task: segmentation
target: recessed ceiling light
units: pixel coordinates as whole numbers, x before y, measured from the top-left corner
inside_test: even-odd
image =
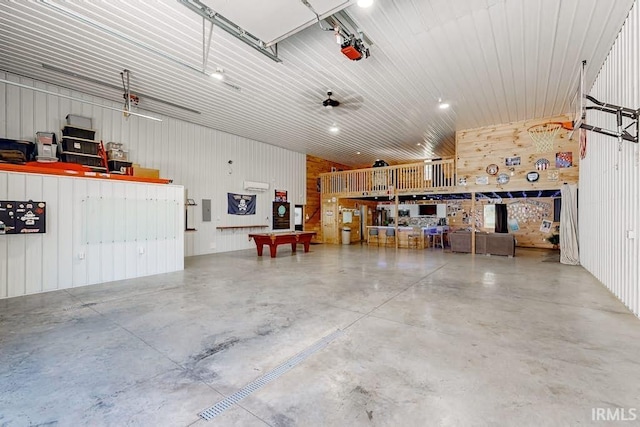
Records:
[[[450,107],[450,104],[446,102],[443,102],[441,98],[440,97],[438,101],[439,103],[439,108],[442,109],[446,109]]]
[[[360,155],[362,153],[358,151],[358,152],[355,153],[358,155]]]
[[[421,143],[417,143],[417,146],[421,146]]]
[[[373,3],[373,0],[358,0],[357,5],[362,8],[366,8],[370,7]]]
[[[335,134],[339,132],[340,131],[339,127],[335,124],[329,128],[329,130],[330,132]]]

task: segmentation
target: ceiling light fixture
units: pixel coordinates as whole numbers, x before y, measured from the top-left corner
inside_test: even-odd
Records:
[[[439,108],[442,109],[448,109],[450,106],[450,104],[445,102],[444,103],[440,97],[438,101],[439,103]]]
[[[223,69],[218,67],[215,72],[211,73],[211,77],[215,79],[220,81],[224,80],[224,71]]]
[[[335,124],[333,124],[329,129],[330,132],[336,134],[340,131],[339,127]]]
[[[373,0],[358,0],[357,5],[362,8],[366,8],[370,7],[373,3]]]

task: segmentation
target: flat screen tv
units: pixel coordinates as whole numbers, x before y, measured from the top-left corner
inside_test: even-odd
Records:
[[[437,206],[435,205],[419,205],[419,215],[422,216],[437,215]]]

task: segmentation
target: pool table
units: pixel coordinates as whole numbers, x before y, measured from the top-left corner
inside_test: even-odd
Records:
[[[277,246],[281,244],[291,244],[292,252],[296,252],[296,248],[297,244],[304,244],[304,252],[309,252],[310,241],[317,232],[291,231],[285,232],[259,233],[248,234],[249,240],[253,239],[256,244],[257,252],[258,256],[262,256],[263,252],[263,245],[269,245],[271,258],[275,258],[276,254]]]

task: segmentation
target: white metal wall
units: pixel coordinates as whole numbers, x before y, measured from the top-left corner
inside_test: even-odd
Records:
[[[189,209],[189,214],[195,216],[194,226],[198,231],[185,233],[185,256],[251,248],[246,234],[253,229],[217,230],[216,226],[243,225],[271,225],[271,205],[275,189],[288,191],[288,196],[292,204],[304,204],[306,195],[306,155],[160,115],[162,123],[132,116],[125,120],[120,112],[0,83],[0,137],[33,139],[36,131],[56,131],[61,128],[68,113],[93,117],[98,139],[125,143],[130,152],[130,158],[144,167],[160,169],[162,177],[173,179],[173,183],[184,186],[189,198],[194,199],[199,206]],[[227,192],[252,194],[241,187],[245,180],[270,183],[270,190],[258,194],[256,216],[233,216],[227,214]],[[0,71],[0,78],[119,108],[120,104]],[[202,222],[201,199],[212,199],[212,222]],[[178,104],[188,104],[188,99],[181,99]],[[121,95],[114,94],[115,100]]]
[[[8,172],[0,172],[0,199],[45,201],[47,205],[46,234],[8,235],[0,236],[0,298],[9,297],[112,281],[180,270],[184,268],[184,242],[183,238],[184,210],[184,189],[180,186],[123,182]]]
[[[636,314],[640,316],[640,180],[639,165],[640,159],[638,143],[624,142],[619,146],[616,139],[589,131],[586,158],[581,162],[579,200],[580,263],[596,277],[629,308]],[[640,8],[637,0],[591,90],[590,94],[600,101],[635,109],[640,108]],[[615,116],[589,110],[586,123],[613,130],[617,129]]]

